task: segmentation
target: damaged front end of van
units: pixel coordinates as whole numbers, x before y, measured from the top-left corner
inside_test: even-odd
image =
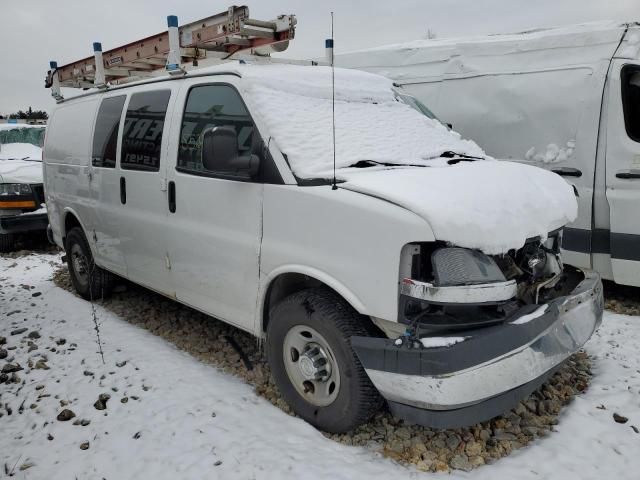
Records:
[[[352,345],[372,382],[386,399],[393,414],[411,422],[435,428],[454,428],[488,420],[507,411],[540,386],[576,352],[581,349],[601,323],[603,312],[603,289],[599,275],[563,265],[560,256],[561,230],[551,233],[546,240],[536,238],[528,240],[523,248],[496,255],[488,255],[476,250],[451,246],[443,242],[418,243],[407,245],[402,251],[402,262],[406,267],[399,282],[398,323],[405,331],[396,336],[388,329],[389,338],[352,337]]]

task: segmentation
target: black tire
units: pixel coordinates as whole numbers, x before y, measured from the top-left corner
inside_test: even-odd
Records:
[[[15,247],[15,235],[11,234],[4,234],[0,233],[0,253],[8,253],[13,251]]]
[[[75,289],[82,297],[90,301],[105,298],[109,296],[113,287],[114,281],[114,276],[109,272],[95,265],[90,247],[84,233],[80,227],[74,227],[67,234],[65,242],[66,258],[71,279]],[[74,251],[84,255],[85,263],[84,267],[80,266],[74,260]],[[78,271],[81,268],[85,268],[85,273]]]
[[[359,314],[340,296],[326,288],[313,288],[300,291],[290,295],[272,308],[267,329],[267,356],[274,379],[282,395],[295,413],[311,424],[324,431],[334,433],[342,433],[347,432],[364,423],[381,407],[382,398],[370,380],[350,344],[350,337],[371,335],[371,331],[367,327],[368,320]],[[319,333],[329,345],[339,370],[339,388],[337,396],[333,402],[325,407],[315,405],[302,396],[292,383],[285,367],[283,350],[286,334],[296,326],[310,327]]]

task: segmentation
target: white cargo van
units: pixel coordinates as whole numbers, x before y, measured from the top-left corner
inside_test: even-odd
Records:
[[[72,280],[78,293],[89,300],[107,296],[117,274],[264,339],[267,358],[280,392],[298,415],[325,431],[344,432],[369,419],[385,398],[394,414],[418,423],[438,427],[466,425],[488,419],[509,409],[548,378],[573,353],[583,346],[600,323],[603,310],[602,286],[598,274],[562,265],[559,249],[563,227],[577,215],[574,191],[561,177],[536,167],[489,159],[474,142],[465,140],[431,117],[419,102],[406,100],[387,78],[360,71],[317,66],[232,63],[188,70],[171,63],[171,73],[120,86],[106,86],[58,103],[51,115],[44,148],[45,188],[54,242],[64,248]],[[80,67],[52,67],[50,84],[55,88],[57,75],[70,85],[88,86],[88,60]],[[123,75],[123,67],[108,72]]]
[[[494,158],[523,160],[562,175],[575,186],[579,194],[579,218],[564,230],[563,245],[565,262],[576,266],[595,269],[606,278],[622,284],[640,286],[640,223],[637,212],[640,202],[640,26],[636,23],[596,23],[569,27],[535,30],[518,34],[468,38],[417,41],[338,56],[335,63],[388,76],[409,93],[425,103],[444,121],[452,123],[457,131],[475,140]]]

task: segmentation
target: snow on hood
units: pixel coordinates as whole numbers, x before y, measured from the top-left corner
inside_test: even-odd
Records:
[[[577,202],[572,187],[558,175],[536,167],[506,161],[485,160],[452,165],[421,168],[401,168],[384,170],[353,172],[342,175],[348,178],[340,187],[388,200],[412,211],[425,219],[432,229],[437,240],[446,241],[461,247],[478,249],[488,254],[498,254],[523,247],[527,239],[539,236],[545,240],[548,233],[574,220],[577,215]]]
[[[335,108],[336,152],[336,168],[345,168],[363,160],[399,164],[422,164],[448,151],[474,156],[485,157],[484,152],[474,142],[461,139],[460,135],[447,129],[438,121],[428,118],[396,98],[392,82],[387,78],[366,72],[337,68],[335,72],[336,99]],[[266,123],[274,141],[286,156],[294,174],[301,178],[331,178],[333,165],[331,68],[318,66],[262,65],[249,65],[241,67],[240,72],[247,86],[247,94],[256,112]]]
[[[0,145],[0,181],[4,183],[28,183],[33,184],[42,183],[43,179],[41,159],[41,148],[30,144],[22,143],[10,143]]]

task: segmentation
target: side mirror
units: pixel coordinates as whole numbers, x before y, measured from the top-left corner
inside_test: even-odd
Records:
[[[204,131],[203,135],[201,159],[203,167],[208,171],[226,173],[233,175],[246,176],[252,177],[258,173],[260,161],[258,156],[254,155],[248,155],[240,156],[237,134],[233,126],[216,126],[208,129]]]

